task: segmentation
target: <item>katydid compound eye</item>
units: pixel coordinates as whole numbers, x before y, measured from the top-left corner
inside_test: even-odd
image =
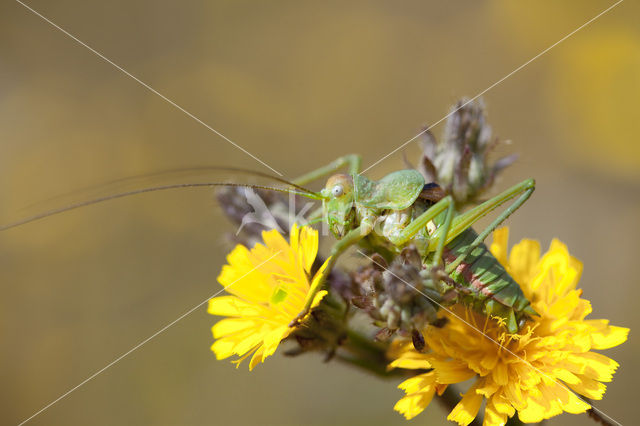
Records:
[[[344,190],[342,186],[341,185],[337,185],[333,187],[331,191],[333,196],[336,197],[337,197],[341,196],[344,192]]]

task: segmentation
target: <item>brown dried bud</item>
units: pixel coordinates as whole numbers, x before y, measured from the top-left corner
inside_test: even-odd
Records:
[[[286,352],[286,355],[293,356],[299,355],[311,351],[317,351],[324,352],[326,361],[330,360],[339,346],[343,344],[347,336],[346,322],[347,304],[338,297],[334,297],[334,293],[329,293],[323,300],[321,304],[312,310],[310,315],[297,327],[294,330],[289,339],[297,341],[297,347]]]
[[[430,132],[426,131],[422,139],[423,156],[419,166],[421,172],[429,182],[436,182],[452,195],[459,206],[474,202],[485,191],[492,185],[498,173],[517,159],[515,155],[502,158],[494,162],[489,160],[489,155],[500,142],[492,137],[491,127],[486,123],[486,117],[484,105],[481,100],[473,101],[462,99],[452,109],[446,123],[442,140],[439,144]]]
[[[414,330],[421,330],[429,323],[437,320],[437,305],[434,301],[439,303],[439,293],[425,286],[425,281],[429,279],[429,274],[422,274],[423,268],[422,261],[418,252],[414,246],[406,247],[388,266],[381,267],[382,261],[377,260],[353,273],[353,279],[359,291],[358,296],[352,299],[353,304],[362,309],[373,319],[375,324],[383,328],[378,334],[378,338],[397,331],[410,336]]]
[[[308,208],[309,201],[299,196],[291,196],[273,191],[233,187],[224,187],[216,192],[216,198],[226,216],[239,227],[234,235],[229,235],[229,239],[235,243],[240,243],[250,248],[256,243],[261,241],[261,233],[266,230],[276,229],[283,235],[288,235],[291,224],[296,215]]]

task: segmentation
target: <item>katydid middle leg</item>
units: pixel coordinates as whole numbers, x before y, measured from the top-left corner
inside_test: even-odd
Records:
[[[430,221],[434,219],[444,211],[446,211],[445,220],[440,228],[442,237],[439,241],[435,251],[435,255],[433,259],[432,266],[437,266],[440,262],[445,243],[448,234],[451,227],[453,215],[455,208],[453,198],[449,195],[439,201],[415,219],[400,232],[398,236],[391,238],[392,243],[399,246],[404,244],[410,240],[421,230],[425,228]]]
[[[348,232],[343,238],[336,242],[332,248],[328,262],[320,277],[309,290],[306,303],[302,310],[290,324],[290,326],[294,326],[303,319],[309,311],[316,293],[322,288],[335,264],[339,256],[349,247],[357,243],[363,238],[370,233],[373,227],[373,222],[369,221],[366,221],[356,228]]]
[[[315,282],[313,287],[310,288],[308,298],[302,310],[290,324],[290,326],[295,326],[309,311],[315,295],[325,283],[331,270],[335,264],[339,256],[349,247],[355,244],[371,232],[373,225],[373,220],[366,220],[357,228],[352,230],[336,243],[332,249],[328,263],[319,280]],[[355,154],[351,154],[340,157],[328,164],[305,174],[293,180],[294,184],[303,185],[325,176],[336,172],[343,167],[348,166],[349,174],[354,175],[359,172],[361,164],[361,157]],[[320,220],[316,216],[313,221]],[[321,208],[317,212],[322,212]]]
[[[434,219],[444,211],[445,215],[444,221],[438,229],[440,231],[435,250],[432,260],[429,266],[429,272],[434,283],[442,280],[462,293],[468,290],[457,283],[448,276],[445,272],[442,263],[442,255],[447,237],[451,228],[455,207],[453,198],[450,195],[445,197],[432,206],[409,224],[398,236],[392,239],[392,242],[397,245],[401,245],[407,242],[415,236],[417,232],[426,227],[429,222]]]

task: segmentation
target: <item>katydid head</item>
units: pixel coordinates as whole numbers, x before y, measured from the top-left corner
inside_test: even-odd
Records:
[[[321,192],[323,199],[324,214],[330,230],[334,235],[338,239],[342,238],[345,234],[356,226],[355,219],[354,202],[353,179],[350,175],[342,174],[337,174],[330,177],[327,182],[325,187]]]

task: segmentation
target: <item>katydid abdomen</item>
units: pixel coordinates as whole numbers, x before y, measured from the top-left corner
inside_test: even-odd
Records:
[[[462,260],[448,275],[457,285],[458,296],[455,300],[479,312],[503,319],[509,332],[517,332],[522,319],[529,315],[535,314],[517,282],[509,274],[483,243],[477,245],[467,254],[468,249],[478,239],[478,234],[471,228],[467,228],[445,245],[442,254],[442,260],[446,268],[462,255]],[[434,253],[430,248],[430,241],[438,237],[438,229],[443,226],[445,219],[445,212],[438,215],[423,228],[414,234],[412,238],[403,245],[396,245],[391,242],[393,236],[401,232],[417,218],[432,207],[433,203],[419,198],[407,209],[400,211],[386,210],[381,212],[373,231],[363,241],[366,247],[390,259],[400,253],[405,246],[414,245],[420,253],[423,260],[423,268],[428,269],[434,264]]]
[[[514,332],[518,330],[520,321],[527,315],[535,314],[519,285],[492,254],[484,244],[480,244],[471,251],[465,258],[450,274],[451,278],[457,283],[469,291],[468,295],[461,295],[463,302],[488,315],[500,317],[504,320],[509,331]],[[455,261],[476,239],[478,235],[473,229],[469,228],[463,232],[446,246],[443,255],[445,265]]]
[[[469,226],[476,220],[497,207],[505,200],[522,191],[528,191],[521,202],[529,196],[533,186],[533,181],[525,181],[486,203],[461,214],[456,212],[450,196],[446,196],[435,184],[425,184],[419,195],[414,194],[415,198],[410,206],[399,204],[401,211],[390,208],[375,210],[369,205],[362,209],[356,201],[356,220],[361,223],[364,217],[376,217],[375,226],[365,239],[369,247],[381,254],[392,253],[399,254],[406,245],[414,245],[421,255],[424,269],[434,268],[443,263],[446,274],[440,276],[447,285],[443,287],[433,281],[439,279],[432,275],[424,284],[436,290],[447,292],[446,287],[453,287],[458,295],[454,300],[487,315],[501,318],[511,334],[517,332],[522,321],[528,315],[536,314],[517,283],[481,241],[500,222],[495,222],[484,230],[481,237]],[[510,207],[501,215],[503,221],[514,207]]]

